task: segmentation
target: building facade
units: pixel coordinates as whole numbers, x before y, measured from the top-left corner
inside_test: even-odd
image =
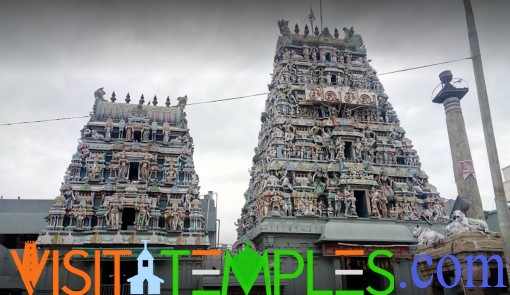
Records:
[[[305,26],[302,33],[297,24],[291,33],[287,21],[278,21],[280,30],[274,60],[274,70],[264,111],[261,116],[261,130],[253,161],[249,186],[244,196],[246,201],[236,225],[240,241],[251,240],[259,251],[267,250],[270,254],[277,249],[293,249],[303,252],[314,250],[314,283],[319,289],[334,290],[363,290],[370,286],[381,291],[388,286],[389,281],[367,269],[367,255],[341,257],[335,256],[336,250],[361,249],[366,254],[376,249],[388,249],[394,252],[393,258],[377,260],[377,265],[395,274],[396,282],[405,281],[410,282],[410,268],[417,241],[412,234],[414,226],[418,225],[441,229],[448,220],[443,199],[432,184],[428,183],[428,176],[421,168],[419,156],[410,139],[405,136],[405,132],[377,76],[377,72],[370,66],[363,40],[352,28],[344,28],[342,37],[336,28],[332,34],[327,27],[322,30]],[[302,294],[306,288],[306,279],[304,275],[288,283],[283,294]],[[335,269],[365,269],[364,276],[336,276]],[[410,288],[397,291],[401,294],[419,294],[424,291]],[[285,271],[291,272],[297,266],[290,262],[285,265]]]
[[[0,201],[0,294],[11,295],[18,295],[25,294],[26,290],[20,277],[19,272],[12,258],[10,251],[14,250],[20,257],[23,256],[23,249],[26,241],[35,241],[45,226],[45,219],[48,215],[49,209],[54,201],[47,199],[1,199]]]

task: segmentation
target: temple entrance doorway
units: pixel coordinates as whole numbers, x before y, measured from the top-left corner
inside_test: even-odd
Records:
[[[101,261],[101,283],[100,294],[114,294],[114,262],[111,260]],[[133,261],[122,261],[120,266],[121,270],[120,275],[120,279],[121,295],[130,295],[130,286],[127,280],[131,277],[135,276],[138,272],[137,261],[135,260]]]
[[[370,270],[368,266],[368,257],[342,257],[342,269],[349,270],[363,270],[363,275],[346,275],[341,277],[343,278],[342,285],[344,286],[343,290],[365,290],[369,286],[376,290],[381,291],[386,290],[390,284],[385,277]],[[393,273],[392,267],[390,262],[388,259],[380,258],[381,259],[376,259],[375,264],[379,267],[387,270]]]

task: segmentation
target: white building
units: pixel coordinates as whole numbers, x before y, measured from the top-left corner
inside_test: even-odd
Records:
[[[508,202],[509,201],[510,203],[510,166],[508,166],[502,169],[503,173],[504,180],[504,184],[505,194]]]

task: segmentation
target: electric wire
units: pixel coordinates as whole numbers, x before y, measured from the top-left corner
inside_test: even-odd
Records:
[[[30,121],[15,122],[7,123],[0,123],[0,126],[5,126],[18,125],[27,124],[38,123],[54,121],[59,121],[75,119],[82,118],[87,118],[91,116],[89,115],[85,115],[87,116],[66,117],[49,119],[38,120]]]
[[[235,100],[244,98],[260,96],[269,94],[269,92],[264,92],[266,93],[261,93],[248,95],[235,97],[229,98],[212,100],[199,102],[189,103],[186,105],[196,105],[210,103],[222,102],[224,101]]]
[[[413,70],[425,68],[439,65],[451,63],[460,61],[472,59],[474,57],[466,57],[464,58],[463,58],[452,60],[436,63],[420,66],[403,69],[399,70],[393,71],[377,74],[379,76],[384,75],[398,73]]]
[[[429,64],[421,66],[407,68],[399,70],[381,73],[377,74],[379,76],[398,73],[430,67],[445,64],[471,59],[476,56],[471,57],[466,57],[437,63]],[[6,126],[19,125],[39,123],[55,121],[61,121],[66,120],[86,118],[90,117],[90,115],[86,115],[87,116],[65,117],[39,120],[4,123],[0,123],[0,126]],[[234,100],[240,99],[260,96],[269,94],[269,91],[264,93],[260,93],[221,99],[209,100],[198,102],[187,103],[188,106],[193,105],[207,104],[211,103],[215,103]]]

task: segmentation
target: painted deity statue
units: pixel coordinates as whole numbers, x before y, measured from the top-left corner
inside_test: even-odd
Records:
[[[119,138],[123,138],[124,134],[125,125],[125,121],[124,119],[120,119],[119,122],[118,126],[119,128]]]
[[[356,199],[353,194],[350,188],[350,186],[347,186],[344,190],[344,195],[346,207],[345,210],[345,215],[348,217],[358,217],[356,210]]]
[[[133,139],[133,130],[132,126],[129,126],[129,124],[126,128],[126,141],[132,141]]]
[[[169,136],[171,128],[170,129],[170,125],[167,120],[163,124],[163,144],[168,144],[169,142]]]
[[[65,208],[67,209],[71,209],[73,206],[74,202],[76,199],[73,192],[71,185],[68,183],[64,183],[64,184],[61,190],[63,195],[65,199]]]
[[[287,120],[283,127],[285,134],[285,140],[291,142],[294,140],[295,136],[295,129],[290,122],[290,120]]]
[[[324,172],[323,173],[321,168],[318,168],[317,172],[313,175],[313,180],[315,184],[315,192],[319,198],[324,192],[326,188],[326,184],[323,180],[327,177],[325,173]]]
[[[183,201],[185,210],[191,210],[191,204],[193,200],[193,194],[190,187],[185,195]]]
[[[323,129],[320,122],[318,120],[315,125],[311,128],[310,132],[315,143],[322,143],[323,141],[324,130]]]
[[[111,139],[111,135],[114,125],[113,121],[111,117],[109,117],[106,122],[105,125],[105,139],[106,141],[110,141]]]
[[[110,229],[116,230],[120,229],[121,223],[121,215],[123,207],[122,203],[119,199],[117,194],[115,194],[109,203],[109,208],[107,212],[106,213],[108,217],[107,222],[108,220],[109,228]]]
[[[340,191],[338,191],[335,195],[335,213],[334,211],[336,217],[340,216],[340,215],[342,211],[342,203],[344,200],[344,196],[342,195]]]
[[[140,168],[140,176],[141,180],[146,181],[148,180],[148,164],[147,162],[143,162]]]
[[[290,198],[286,198],[283,203],[283,207],[284,215],[287,216],[292,216],[293,212],[293,210],[292,203]]]
[[[336,142],[335,140],[336,152],[336,159],[344,159],[345,157],[345,144],[341,139],[341,137],[337,137]]]
[[[166,179],[167,183],[172,183],[174,182],[176,178],[176,174],[175,170],[171,167],[169,167],[166,173]]]
[[[384,194],[379,194],[380,204],[379,210],[382,218],[389,218],[388,200]]]
[[[124,180],[127,178],[127,175],[129,167],[129,163],[127,159],[125,151],[123,151],[120,153],[119,164],[119,179]]]
[[[142,132],[142,141],[144,142],[148,142],[149,140],[150,131],[149,127],[145,127]]]
[[[280,179],[282,187],[290,189],[292,191],[294,191],[292,184],[291,184],[288,176],[288,172],[285,170],[281,179]]]
[[[371,190],[370,194],[371,198],[371,217],[374,218],[380,218],[381,216],[380,208],[382,207],[381,205],[382,201],[380,199],[379,192],[374,188],[376,187],[372,187]]]
[[[172,217],[172,230],[182,230],[183,222],[181,215],[181,213],[177,211],[172,212],[174,213]]]
[[[360,160],[362,159],[363,144],[361,142],[358,138],[354,144],[355,159]]]
[[[74,212],[74,215],[76,219],[76,229],[79,230],[83,230],[83,222],[85,218],[85,210],[84,208],[80,208]]]
[[[379,179],[381,187],[383,191],[383,196],[387,198],[393,198],[394,194],[393,188],[393,180],[387,175],[386,171],[382,171]]]
[[[97,153],[94,157],[94,161],[90,167],[89,168],[89,178],[93,180],[95,180],[99,175],[101,169],[98,163],[99,159],[99,155]]]
[[[283,199],[275,192],[273,196],[271,198],[271,206],[272,212],[276,212],[280,215],[283,208]]]
[[[181,215],[181,211],[179,210],[178,209],[177,203],[173,203],[172,205],[167,207],[164,216],[166,223],[166,229],[171,231],[182,230],[183,220]]]
[[[150,202],[147,202],[146,196],[142,196],[140,200],[135,203],[135,211],[137,211],[135,219],[135,228],[138,230],[145,230],[147,226],[149,220],[149,216],[148,209]]]
[[[85,161],[88,156],[90,152],[89,148],[87,143],[85,142],[80,141],[78,147],[78,152],[82,161]]]

